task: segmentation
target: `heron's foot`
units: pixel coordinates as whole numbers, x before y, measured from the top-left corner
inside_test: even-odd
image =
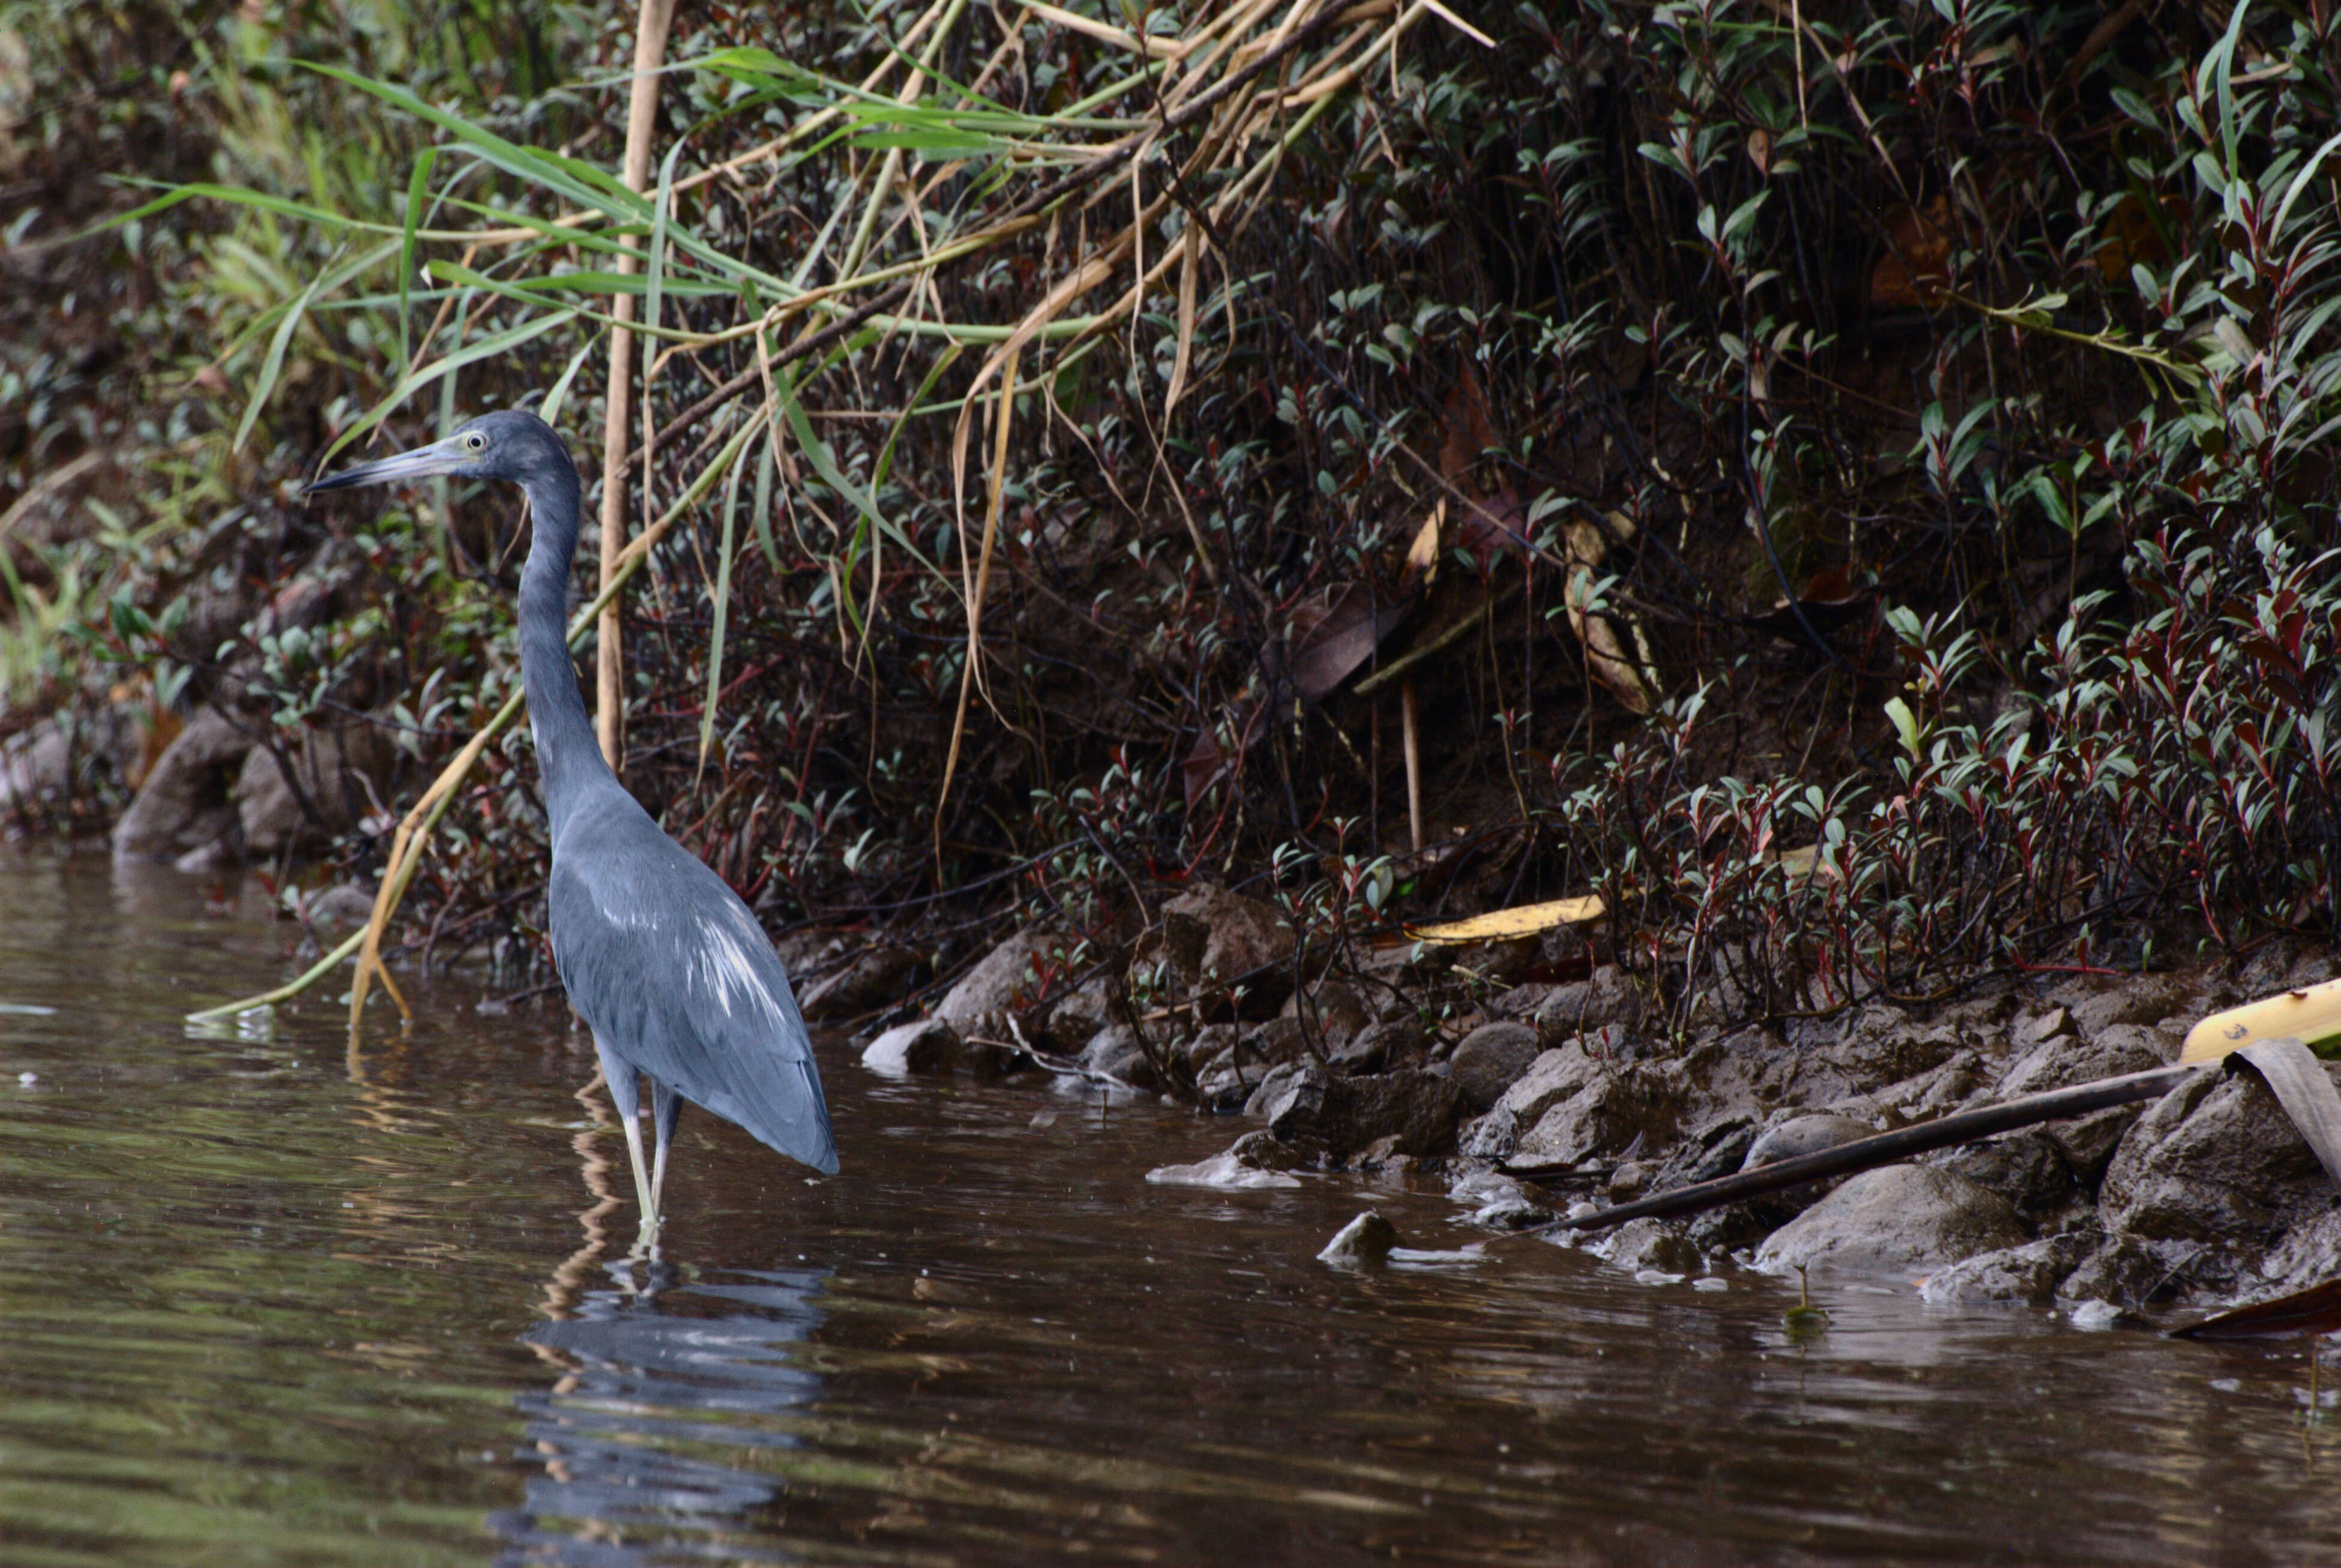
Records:
[[[635,1242],[629,1253],[630,1259],[654,1263],[662,1260],[659,1246],[661,1229],[660,1218],[652,1213],[643,1219]]]

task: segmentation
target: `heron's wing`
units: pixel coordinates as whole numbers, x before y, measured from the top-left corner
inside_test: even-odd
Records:
[[[824,1098],[806,1032],[782,967],[752,914],[718,876],[668,839],[639,811],[573,825],[555,853],[548,909],[555,958],[573,1005],[615,1053],[694,1103],[743,1127],[777,1151],[829,1173],[838,1165]]]

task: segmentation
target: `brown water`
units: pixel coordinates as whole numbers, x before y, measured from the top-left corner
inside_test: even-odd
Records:
[[[662,1268],[624,1266],[633,1225],[622,1143],[600,1105],[576,1097],[591,1053],[555,1007],[483,1017],[461,980],[423,987],[413,1034],[379,1023],[354,1058],[327,997],[235,1038],[191,1037],[179,1017],[284,975],[294,934],[171,874],[9,854],[0,882],[0,1562],[35,1564],[1020,1563],[1061,1559],[1180,1563],[2296,1563],[2341,1560],[2341,1424],[2304,1427],[2299,1350],[2194,1346],[2133,1331],[2082,1335],[2033,1312],[1931,1310],[1904,1292],[1826,1287],[1829,1329],[1798,1345],[1780,1326],[1794,1293],[1739,1273],[1719,1292],[1639,1285],[1579,1252],[1508,1240],[1473,1262],[1343,1275],[1311,1261],[1332,1230],[1370,1203],[1430,1249],[1477,1241],[1441,1195],[1333,1176],[1292,1191],[1220,1193],[1147,1186],[1145,1170],[1223,1147],[1235,1129],[1168,1108],[1057,1098],[1041,1088],[873,1079],[838,1040],[822,1056],[845,1172],[814,1180],[711,1117],[685,1116]]]

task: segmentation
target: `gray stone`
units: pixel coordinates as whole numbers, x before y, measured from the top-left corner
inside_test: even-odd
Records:
[[[1551,1209],[1519,1193],[1491,1199],[1469,1215],[1469,1222],[1474,1225],[1502,1230],[1518,1230],[1546,1223],[1556,1216]]]
[[[1957,1026],[1947,1022],[1917,1023],[1899,1008],[1871,1005],[1837,1020],[1792,1020],[1788,1038],[1794,1049],[1764,1085],[1770,1099],[1789,1104],[1826,1105],[1918,1077],[1941,1066],[1966,1046]]]
[[[2019,1245],[2028,1239],[2015,1210],[2004,1198],[1951,1172],[1912,1165],[1895,1165],[1858,1174],[1765,1240],[1756,1254],[1756,1266],[1771,1273],[1819,1265],[1873,1271],[1939,1266],[1983,1253]]]
[[[1616,1024],[1630,1028],[1640,1022],[1643,1011],[1642,997],[1620,968],[1610,964],[1596,970],[1587,980],[1556,987],[1542,999],[1535,1013],[1535,1025],[1548,1044],[1556,1044],[1569,1037]]]
[[[1224,1057],[1231,1057],[1240,1037],[1238,1027],[1230,1024],[1204,1025],[1173,1048],[1191,1077],[1199,1077],[1211,1065]]]
[[[927,1018],[901,1025],[879,1034],[862,1052],[862,1062],[864,1067],[888,1077],[948,1072],[958,1063],[961,1054],[961,1039],[951,1025],[939,1018]]]
[[[370,724],[312,729],[281,737],[300,787],[297,793],[268,746],[254,745],[246,752],[234,791],[245,852],[257,857],[273,857],[290,849],[318,847],[355,826],[382,798],[395,754],[381,731]],[[314,818],[301,803],[304,793]]]
[[[2334,1204],[2335,1185],[2264,1084],[2249,1071],[2191,1079],[2150,1107],[2123,1138],[2099,1186],[2099,1207],[2110,1230],[2141,1238],[2207,1244],[2222,1250],[2256,1246]]]
[[[1475,1112],[1489,1110],[1513,1084],[1524,1076],[1540,1054],[1537,1029],[1521,1023],[1499,1022],[1483,1025],[1464,1037],[1450,1057],[1450,1075],[1469,1108]]]
[[[1699,1248],[1688,1238],[1680,1223],[1645,1218],[1628,1222],[1592,1250],[1614,1266],[1636,1273],[1651,1270],[1678,1275],[1696,1274],[1705,1269],[1706,1260]]]
[[[2067,1087],[2160,1067],[2175,1057],[2177,1042],[2157,1030],[2134,1025],[2115,1025],[2089,1036],[2067,1035],[2049,1037],[2013,1063],[2001,1077],[1996,1087],[1996,1097],[2007,1098]]]
[[[1257,1064],[1265,1067],[1313,1058],[1309,1051],[1300,1020],[1289,1015],[1266,1021],[1241,1035],[1239,1054],[1247,1064]]]
[[[814,978],[802,991],[799,1003],[803,1017],[817,1021],[846,1018],[891,1007],[914,987],[925,966],[923,959],[908,949],[883,941],[866,947],[835,968]],[[844,957],[844,944],[816,962],[827,962]]]
[[[324,889],[303,899],[299,907],[299,918],[314,933],[337,934],[362,928],[370,922],[376,895],[354,884],[344,884]]]
[[[1076,1061],[1084,1071],[1098,1074],[1137,1088],[1158,1091],[1165,1087],[1151,1057],[1148,1055],[1135,1027],[1125,1024],[1110,1024],[1099,1030],[1084,1047]]]
[[[2254,1296],[2286,1294],[2341,1277],[2341,1208],[2331,1208],[2294,1226],[2260,1262],[2258,1271],[2264,1284],[2253,1293]]]
[[[1618,1155],[1638,1142],[1655,1148],[1676,1135],[1678,1105],[1662,1069],[1639,1064],[1605,1075],[1565,1100],[1548,1108],[1519,1139],[1510,1156],[1520,1166],[1574,1166],[1600,1155]]]
[[[1301,1021],[1304,1032],[1313,1027],[1321,1047],[1330,1057],[1369,1026],[1370,1019],[1360,999],[1350,987],[1337,981],[1328,981],[1316,987],[1305,999],[1309,1011],[1304,1020],[1301,1012],[1305,998],[1298,993],[1285,1004],[1284,1015]]]
[[[1271,907],[1220,888],[1197,888],[1165,904],[1161,911],[1163,949],[1181,981],[1190,987],[1230,982],[1264,967],[1286,962],[1293,946],[1292,933],[1281,914]]]
[[[1311,1064],[1300,1064],[1262,1107],[1270,1132],[1280,1140],[1321,1148],[1336,1159],[1389,1138],[1389,1152],[1418,1156],[1446,1153],[1451,1146],[1462,1104],[1451,1082],[1420,1071],[1333,1078]]]
[[[1793,1116],[1758,1136],[1748,1150],[1740,1168],[1747,1170],[1828,1150],[1877,1134],[1878,1128],[1846,1116],[1823,1111]]]
[[[134,781],[141,750],[142,729],[134,709],[119,704],[83,717],[69,713],[44,719],[20,733],[0,739],[0,815],[39,805],[59,806],[74,794],[76,779],[106,774],[125,781]]]
[[[1051,1049],[1066,1055],[1081,1051],[1097,1034],[1113,1021],[1111,991],[1107,976],[1100,974],[1092,977],[1078,987],[1050,998],[1044,1007],[1045,1016],[1037,1026],[1037,1034]]]
[[[1360,1215],[1339,1232],[1317,1256],[1319,1261],[1338,1267],[1353,1268],[1383,1262],[1400,1240],[1396,1228],[1378,1212],[1370,1210]]]
[[[2185,987],[2171,976],[2147,976],[2132,978],[2068,1004],[2073,1026],[2085,1039],[2118,1026],[2147,1026],[2173,1013],[2186,996]]]
[[[1321,1106],[1324,1075],[1311,1064],[1288,1061],[1267,1070],[1243,1107],[1244,1115],[1272,1118],[1290,1106],[1295,1094],[1315,1093],[1314,1105]],[[1306,1077],[1309,1082],[1296,1088],[1296,1080]]]
[[[1019,932],[1001,941],[953,986],[935,1010],[935,1017],[951,1026],[962,1036],[995,1037],[1004,1033],[1006,1016],[1021,1010],[1036,988],[1038,966],[1049,963],[1059,940],[1046,931]]]
[[[1379,1072],[1421,1054],[1425,1038],[1420,1027],[1409,1019],[1369,1023],[1330,1056],[1330,1063],[1335,1069],[1353,1076]]]
[[[2062,1006],[2053,1006],[2041,1012],[2027,1014],[2018,1018],[2010,1031],[2010,1043],[2018,1052],[2027,1052],[2056,1037],[2071,1034],[2073,1027],[2069,1010]]]
[[[2036,1223],[2052,1213],[2071,1206],[2083,1194],[2054,1130],[2036,1126],[1950,1152],[1928,1163],[1968,1178],[2007,1199],[2027,1223]]]
[[[1936,1271],[1919,1283],[1919,1293],[1925,1301],[1941,1305],[2006,1302],[2045,1307],[2055,1300],[2057,1285],[2080,1263],[2087,1245],[2077,1236],[2054,1236],[1970,1256]]]
[[[132,804],[115,826],[113,851],[119,858],[173,859],[190,851],[228,840],[241,829],[233,791],[252,742],[215,710],[201,709],[161,754]]]
[[[1576,1095],[1608,1070],[1576,1043],[1542,1052],[1521,1077],[1504,1091],[1489,1113],[1479,1121],[1461,1152],[1473,1157],[1498,1160],[1511,1156],[1523,1133],[1534,1126],[1549,1109]]]
[[[1150,1184],[1235,1190],[1296,1188],[1303,1185],[1300,1177],[1280,1171],[1265,1169],[1247,1164],[1232,1148],[1192,1164],[1166,1166],[1148,1171],[1145,1178]]]

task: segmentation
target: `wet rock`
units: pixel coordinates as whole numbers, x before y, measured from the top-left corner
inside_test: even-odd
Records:
[[[2055,1236],[1974,1255],[1936,1271],[1919,1283],[1920,1296],[1932,1305],[1964,1305],[2006,1302],[2043,1307],[2055,1300],[2057,1285],[2073,1272],[2086,1250],[2085,1243],[2074,1236]]]
[[[395,753],[380,729],[369,724],[312,729],[281,737],[300,789],[289,781],[277,756],[265,745],[254,745],[246,753],[233,792],[246,853],[271,858],[290,849],[318,847],[354,827],[384,796]]]
[[[22,807],[61,804],[74,793],[77,774],[85,780],[95,772],[131,785],[138,781],[144,728],[135,709],[118,703],[87,715],[63,714],[42,719],[26,729],[0,741],[0,814],[8,814]]]
[[[1748,1123],[1763,1117],[1768,1104],[1762,1086],[1785,1047],[1770,1031],[1748,1028],[1719,1040],[1708,1038],[1660,1064],[1681,1107],[1680,1121],[1704,1137],[1707,1130],[1728,1122]]]
[[[1493,1019],[1531,1023],[1538,1010],[1555,987],[1549,984],[1531,981],[1516,986],[1490,999],[1484,1009]]]
[[[1205,1025],[1174,1047],[1174,1052],[1183,1064],[1190,1077],[1200,1078],[1208,1068],[1224,1059],[1231,1060],[1240,1038],[1238,1028],[1233,1024]]]
[[[1476,1226],[1502,1230],[1519,1230],[1547,1223],[1556,1217],[1553,1209],[1514,1186],[1510,1191],[1490,1196],[1469,1215],[1468,1222]]]
[[[2069,1010],[2062,1006],[2052,1006],[2044,1011],[2028,1014],[2019,1018],[2010,1031],[2010,1044],[2017,1052],[2027,1052],[2057,1037],[2072,1034],[2074,1029]]]
[[[1549,1046],[1613,1024],[1630,1028],[1639,1023],[1643,1011],[1642,998],[1625,972],[1614,964],[1598,969],[1586,980],[1556,987],[1539,1004],[1533,1022]]]
[[[935,1018],[951,1025],[962,1037],[1003,1037],[1007,1015],[1021,1010],[1037,988],[1037,974],[1051,962],[1059,939],[1044,930],[1029,930],[1011,935],[995,947],[949,990],[935,1010]]]
[[[200,710],[161,754],[132,804],[114,828],[113,849],[116,858],[170,859],[216,845],[232,843],[241,826],[233,791],[253,742],[215,710]]]
[[[1240,1113],[1259,1087],[1265,1071],[1256,1067],[1247,1070],[1239,1064],[1232,1047],[1203,1067],[1195,1079],[1198,1108],[1209,1114],[1224,1115]]]
[[[1384,1262],[1400,1239],[1395,1227],[1377,1211],[1369,1210],[1358,1216],[1337,1234],[1317,1256],[1319,1261],[1338,1267],[1353,1268]]]
[[[2027,1223],[2036,1225],[2050,1215],[2067,1208],[2083,1197],[2083,1191],[2053,1129],[2034,1126],[1955,1151],[1928,1162],[1972,1180],[2006,1198]]]
[[[1553,1210],[1545,1206],[1525,1198],[1494,1200],[1471,1214],[1469,1224],[1506,1231],[1517,1231],[1546,1224],[1557,1217]]]
[[[1839,1020],[1792,1020],[1788,1038],[1793,1049],[1766,1083],[1768,1098],[1787,1104],[1826,1105],[1930,1072],[1967,1045],[1955,1024],[1948,1022],[1918,1023],[1897,1007],[1866,1007]]]
[[[1111,988],[1105,975],[1094,976],[1075,989],[1056,996],[1044,1006],[1043,1016],[1031,1027],[1046,1047],[1061,1054],[1077,1054],[1101,1030],[1113,1021]]]
[[[1550,1107],[1519,1139],[1509,1158],[1519,1166],[1575,1166],[1599,1156],[1619,1154],[1639,1141],[1646,1146],[1659,1147],[1676,1135],[1677,1103],[1662,1071],[1643,1064],[1604,1074],[1567,1099]]]
[[[1874,1135],[1879,1129],[1848,1116],[1818,1111],[1792,1116],[1756,1137],[1740,1168],[1750,1171],[1780,1161],[1815,1154]]]
[[[1996,1097],[2004,1099],[2083,1084],[2159,1067],[2174,1057],[2177,1042],[2156,1030],[2133,1025],[2112,1025],[2092,1036],[2052,1036],[2011,1066],[1997,1087]],[[2093,1186],[2104,1173],[2121,1138],[2146,1111],[2141,1104],[2109,1107],[2076,1118],[2062,1118],[2045,1128],[2080,1182]]]
[[[2341,1277],[2341,1208],[2329,1209],[2296,1225],[2259,1261],[2260,1285],[2252,1293],[2255,1297],[2285,1294]]]
[[[1241,1037],[1240,1054],[1246,1062],[1272,1066],[1310,1058],[1300,1020],[1289,1015],[1270,1020],[1249,1030]]]
[[[2335,1185],[2266,1087],[2253,1073],[2209,1075],[2183,1085],[2149,1107],[2119,1143],[2099,1189],[2100,1210],[2109,1230],[2144,1239],[2203,1243],[2223,1251],[2263,1245],[2292,1226],[2333,1206]]]
[[[2149,1026],[2177,1011],[2187,998],[2186,987],[2171,976],[2147,976],[2127,978],[2109,988],[2070,1001],[2068,1007],[2073,1025],[2079,1035],[2087,1039],[2117,1026]]]
[[[1226,984],[1263,968],[1288,960],[1294,938],[1281,914],[1270,906],[1221,888],[1206,887],[1191,890],[1162,906],[1162,948],[1182,983],[1190,987]]]
[[[1919,1166],[1896,1165],[1857,1174],[1765,1241],[1756,1254],[1755,1266],[1771,1273],[1819,1264],[1866,1271],[1948,1265],[1981,1253],[2019,1245],[2028,1239],[2013,1207],[2003,1198],[1954,1173]]]
[[[2116,1025],[2088,1036],[2064,1035],[2048,1037],[2011,1065],[1996,1087],[1996,1097],[2003,1099],[2079,1085],[2160,1067],[2175,1057],[2177,1042],[2155,1029],[2131,1025]]]
[[[2081,1302],[2071,1309],[2067,1319],[2075,1328],[2087,1332],[2098,1332],[2115,1327],[2130,1315],[2124,1309],[2110,1300],[2094,1299]]]
[[[1141,1089],[1159,1091],[1166,1087],[1133,1027],[1126,1024],[1110,1024],[1098,1031],[1084,1047],[1076,1060],[1082,1069]]]
[[[1649,1166],[1639,1160],[1629,1160],[1621,1163],[1612,1171],[1606,1186],[1606,1196],[1609,1202],[1614,1204],[1627,1203],[1641,1196],[1650,1186],[1655,1173]]]
[[[1295,1095],[1315,1092],[1309,1086],[1323,1084],[1326,1076],[1310,1063],[1287,1062],[1270,1068],[1260,1079],[1242,1108],[1245,1115],[1272,1118],[1289,1107]],[[1296,1081],[1306,1078],[1306,1082],[1296,1087]],[[1321,1093],[1317,1093],[1317,1103],[1321,1105]]]
[[[1311,1064],[1300,1064],[1263,1107],[1270,1132],[1281,1141],[1319,1148],[1337,1159],[1388,1138],[1390,1151],[1417,1156],[1446,1152],[1451,1146],[1462,1104],[1451,1082],[1420,1071],[1334,1078]]]
[[[1481,1113],[1490,1108],[1513,1084],[1524,1076],[1541,1053],[1537,1029],[1520,1023],[1499,1022],[1481,1026],[1461,1039],[1450,1058],[1450,1076],[1469,1111]]]
[[[298,912],[300,919],[315,934],[337,935],[366,926],[371,919],[376,894],[354,884],[342,884],[322,890],[301,900]]]
[[[2213,1262],[2207,1244],[2149,1239],[2120,1234],[2101,1236],[2096,1248],[2056,1287],[2058,1300],[2080,1302],[2113,1302],[2137,1308],[2157,1301],[2199,1294],[2206,1285],[2216,1295],[2233,1277],[2228,1273],[2207,1271],[2201,1280],[2190,1278],[2198,1266]]]
[[[1255,1169],[1281,1172],[1297,1170],[1307,1163],[1307,1153],[1277,1139],[1268,1132],[1256,1130],[1239,1136],[1226,1152],[1240,1163]]]
[[[881,1010],[899,1001],[916,986],[926,967],[923,958],[907,949],[886,942],[873,942],[828,973],[822,974],[805,987],[799,1000],[802,1017],[814,1021],[840,1019]],[[837,949],[814,962],[823,963],[844,958],[844,944],[838,944]]]
[[[1421,1055],[1426,1045],[1422,1029],[1410,1020],[1371,1022],[1361,1028],[1330,1057],[1330,1064],[1335,1070],[1354,1076],[1379,1072]]]
[[[1370,1019],[1360,999],[1351,987],[1330,980],[1320,986],[1304,999],[1309,1009],[1306,1019],[1300,1015],[1304,998],[1298,994],[1285,1004],[1283,1015],[1301,1023],[1304,1034],[1313,1027],[1320,1048],[1330,1057],[1369,1026]]]
[[[877,1036],[863,1051],[861,1061],[865,1067],[888,1077],[949,1072],[960,1061],[961,1051],[961,1038],[951,1026],[939,1018],[926,1018],[898,1026]]]
[[[1648,1270],[1682,1276],[1703,1271],[1707,1261],[1698,1247],[1688,1238],[1680,1223],[1645,1218],[1629,1222],[1591,1249],[1614,1266],[1638,1274]]]
[[[1542,1052],[1530,1065],[1528,1071],[1505,1090],[1464,1141],[1460,1152],[1469,1156],[1492,1160],[1509,1159],[1518,1146],[1520,1137],[1553,1107],[1575,1096],[1607,1070],[1589,1056],[1580,1044],[1573,1044]]]
[[[1203,1187],[1225,1190],[1296,1188],[1303,1185],[1300,1177],[1282,1171],[1265,1169],[1248,1164],[1232,1148],[1192,1164],[1161,1166],[1148,1172],[1145,1178],[1150,1184]]]

